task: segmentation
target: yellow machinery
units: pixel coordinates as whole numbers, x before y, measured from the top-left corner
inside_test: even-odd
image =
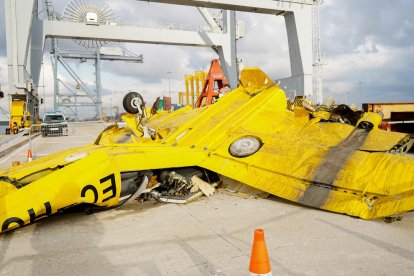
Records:
[[[187,75],[184,77],[185,81],[185,92],[179,92],[178,97],[179,95],[179,105],[192,106],[192,108],[195,104],[200,95],[207,76],[207,72],[203,71],[197,71],[192,75]],[[184,102],[184,98],[185,96],[185,100]]]
[[[179,105],[187,105],[185,101],[184,102],[185,92],[178,92],[178,101]]]
[[[104,106],[102,109],[102,115],[101,120],[105,122],[114,121],[114,122],[119,120],[120,118],[119,108],[120,107],[116,106],[111,107],[113,108],[114,113],[113,117],[109,119],[107,116],[106,109]]]
[[[14,94],[15,95],[11,95],[10,118],[9,128],[5,132],[11,134],[15,134],[19,133],[20,129],[25,128],[29,128],[32,124],[31,118],[31,114],[30,113],[26,107],[26,95],[22,95]]]
[[[190,202],[199,193],[192,179],[196,176],[212,186],[216,185],[220,176],[225,176],[277,196],[312,207],[369,219],[388,216],[414,210],[414,159],[402,155],[410,146],[409,138],[406,134],[382,131],[377,127],[381,120],[376,113],[366,113],[354,126],[342,123],[325,121],[322,116],[311,117],[309,112],[302,108],[288,109],[285,93],[260,70],[252,68],[243,70],[239,87],[229,93],[215,104],[196,109],[182,108],[174,112],[159,114],[143,119],[141,113],[124,115],[126,127],[111,126],[101,133],[93,144],[47,156],[0,172],[0,224],[2,232],[34,222],[41,218],[81,204],[89,208],[111,208],[137,197],[144,201],[152,198],[166,202]],[[139,111],[141,105],[135,105]]]
[[[108,119],[106,115],[106,109],[104,106],[102,109],[102,115],[101,120],[104,122],[108,122]]]

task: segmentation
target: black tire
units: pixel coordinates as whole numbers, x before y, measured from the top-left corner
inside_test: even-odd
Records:
[[[142,97],[139,93],[135,92],[130,92],[126,94],[123,99],[123,106],[126,112],[130,113],[131,114],[137,114],[139,111],[137,104],[140,105],[141,109],[144,108],[144,101]]]

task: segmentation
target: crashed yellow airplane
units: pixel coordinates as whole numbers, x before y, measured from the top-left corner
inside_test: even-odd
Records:
[[[189,202],[201,193],[193,188],[194,176],[212,186],[217,184],[222,175],[277,196],[309,206],[368,219],[388,216],[414,210],[414,158],[405,157],[400,154],[410,147],[409,136],[399,133],[384,132],[376,127],[381,121],[377,114],[367,113],[354,125],[324,121],[322,116],[312,116],[303,109],[288,110],[285,93],[257,68],[243,70],[239,87],[219,100],[216,104],[196,109],[183,108],[177,111],[142,119],[139,105],[135,104],[138,115],[128,114],[123,118],[127,124],[123,127],[111,126],[101,133],[93,144],[47,156],[0,172],[0,224],[2,232],[31,223],[43,217],[80,205],[89,208],[111,208],[138,197],[142,200],[153,198],[166,202]],[[129,95],[124,101],[133,103],[140,98]]]

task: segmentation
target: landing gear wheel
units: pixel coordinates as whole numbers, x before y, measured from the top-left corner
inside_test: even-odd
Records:
[[[144,101],[142,97],[139,93],[135,92],[130,92],[126,94],[123,99],[123,106],[127,113],[134,114],[142,113],[145,106],[144,105]]]

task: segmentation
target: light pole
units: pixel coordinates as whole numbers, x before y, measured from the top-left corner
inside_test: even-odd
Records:
[[[173,73],[169,70],[167,71],[168,77],[168,82],[169,86],[168,88],[169,96],[171,99],[171,73]]]
[[[46,114],[46,106],[45,99],[46,101],[45,94],[45,71],[44,64],[42,61],[41,65],[42,69],[43,85],[42,87],[43,91],[43,106],[44,114]]]
[[[111,120],[112,118],[112,98],[110,98],[110,114],[109,112],[110,115]]]

